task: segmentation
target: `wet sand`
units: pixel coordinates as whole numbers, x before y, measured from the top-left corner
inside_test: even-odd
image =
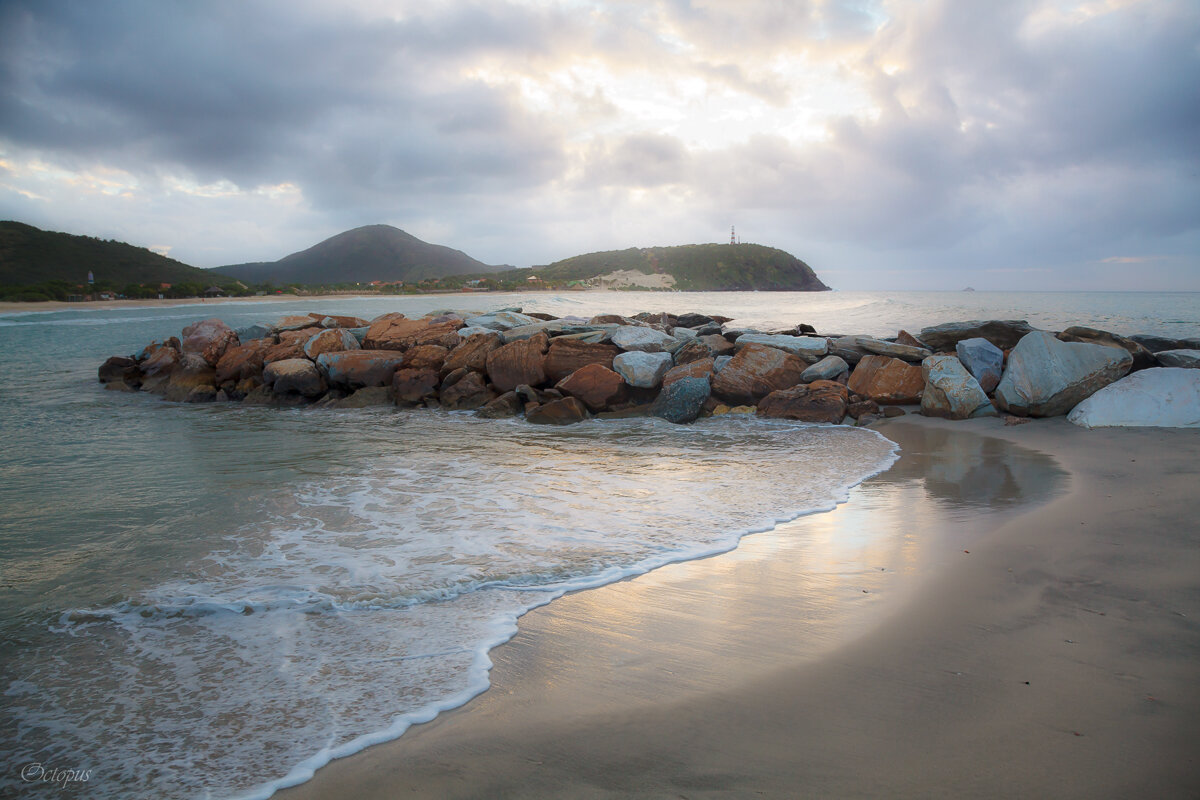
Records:
[[[909,417],[883,423],[879,429],[904,447],[900,463],[853,491],[849,504],[747,539],[730,554],[668,567],[645,576],[565,597],[522,618],[518,636],[493,652],[492,689],[392,742],[328,764],[312,781],[276,795],[281,798],[502,797],[1198,797],[1200,781],[1200,526],[1196,522],[1200,431],[1149,429],[1080,430],[1059,418],[1006,428],[995,419],[953,423]]]

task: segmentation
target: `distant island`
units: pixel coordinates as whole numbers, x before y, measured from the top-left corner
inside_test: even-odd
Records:
[[[300,294],[405,294],[537,290],[638,289],[672,291],[828,291],[809,265],[783,250],[756,244],[706,244],[626,249],[585,254],[530,268],[485,264],[461,251],[424,241],[390,225],[369,225],[346,231],[277,261],[234,264],[210,270],[193,267],[144,248],[110,240],[41,230],[21,222],[0,222],[0,301],[23,301],[172,298]]]

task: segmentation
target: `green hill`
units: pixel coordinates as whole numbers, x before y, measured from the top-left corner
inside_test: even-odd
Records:
[[[635,271],[650,275],[668,275],[674,278],[674,289],[697,291],[736,291],[759,290],[794,291],[828,291],[808,265],[783,250],[754,244],[698,244],[669,247],[634,248],[581,255],[529,270],[513,270],[492,276],[501,282],[526,279],[531,275],[553,284],[587,281],[618,271]]]
[[[278,261],[240,264],[217,268],[220,272],[253,283],[324,285],[379,281],[413,281],[474,273],[487,273],[495,269],[457,250],[425,242],[397,228],[387,225],[369,225],[346,231]]]
[[[98,285],[121,287],[131,284],[144,284],[156,286],[162,283],[202,283],[206,286],[225,280],[224,276],[184,264],[146,249],[115,241],[107,241],[88,236],[46,231],[16,221],[0,221],[0,286],[34,286],[59,281],[72,285],[86,285],[88,272],[92,272]]]

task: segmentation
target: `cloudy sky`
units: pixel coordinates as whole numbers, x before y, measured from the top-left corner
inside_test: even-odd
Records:
[[[1200,289],[1200,3],[1190,0],[485,0],[80,1],[0,0],[0,218],[150,246],[197,267],[278,258],[353,226],[384,222],[491,263],[542,264],[586,251],[727,240],[734,224],[742,240],[780,247],[809,262],[826,282],[838,289]]]

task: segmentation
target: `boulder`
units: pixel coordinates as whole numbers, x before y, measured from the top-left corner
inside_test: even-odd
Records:
[[[574,339],[555,338],[550,341],[544,364],[545,373],[551,382],[557,383],[578,370],[590,364],[599,364],[611,370],[614,357],[620,353],[619,348],[611,344],[591,343]]]
[[[476,416],[483,418],[494,419],[509,418],[519,415],[523,408],[523,404],[518,397],[515,392],[506,392],[485,404],[476,411]]]
[[[921,367],[898,359],[879,355],[869,355],[862,358],[851,374],[847,386],[850,391],[883,405],[911,404],[919,402],[924,385],[924,380]]]
[[[624,316],[613,314],[605,314],[591,317],[587,323],[591,325],[612,325],[625,326],[648,327],[644,322]]]
[[[810,364],[814,364],[828,353],[828,342],[823,338],[806,336],[779,335],[751,333],[739,335],[734,344],[736,351],[752,344],[763,345],[781,350],[798,356]]]
[[[1004,352],[983,337],[960,340],[955,346],[956,353],[963,366],[976,380],[984,392],[989,393],[995,389],[1001,379],[1004,356]]]
[[[325,393],[327,387],[321,373],[313,362],[300,358],[274,362],[266,366],[263,372],[264,383],[270,386],[274,395],[297,395],[309,398],[318,397]]]
[[[918,364],[933,353],[929,349],[911,346],[895,342],[890,342],[869,337],[857,337],[857,346],[868,353],[887,356]]]
[[[303,349],[303,342],[288,341],[266,346],[262,353],[263,363],[267,364],[278,361],[295,358],[301,358],[305,357]]]
[[[1014,347],[1021,338],[1034,330],[1025,320],[993,320],[985,321],[974,320],[948,323],[922,329],[917,337],[933,350],[942,351],[952,350],[959,341],[972,338],[984,338],[1000,349],[1004,350]]]
[[[318,321],[320,327],[328,329],[336,328],[349,329],[353,329],[369,327],[369,322],[361,318],[350,316],[328,315],[312,313],[309,316]]]
[[[320,326],[320,320],[310,315],[293,315],[283,317],[276,321],[271,327],[274,332],[296,331],[308,328],[315,328]]]
[[[373,386],[360,388],[344,398],[338,399],[330,404],[334,407],[345,409],[365,408],[370,407],[392,405],[394,401],[390,388],[385,386]]]
[[[714,374],[718,373],[731,361],[733,357],[728,355],[723,355],[721,356],[715,356],[714,361],[713,370]]]
[[[627,384],[621,375],[600,363],[591,363],[582,367],[557,383],[555,387],[565,395],[579,398],[590,411],[597,412],[622,402],[627,394]]]
[[[117,356],[113,356],[106,360],[98,370],[98,376],[99,382],[105,384],[117,382],[123,382],[135,386],[140,380],[141,374],[136,361],[132,358]]]
[[[713,375],[714,359],[709,358],[683,364],[669,369],[662,379],[662,385],[664,389],[676,381],[688,378],[700,378],[710,383]]]
[[[1155,354],[1157,360],[1163,367],[1184,368],[1189,368],[1193,369],[1200,368],[1200,349],[1176,349],[1161,351]]]
[[[536,386],[545,382],[546,376],[544,367],[545,357],[549,339],[545,333],[540,333],[530,338],[505,344],[489,352],[486,357],[486,372],[491,381],[502,393],[514,390],[518,385],[525,384]]]
[[[842,336],[829,339],[829,352],[843,359],[850,366],[856,365],[869,353],[859,345],[860,336]]]
[[[454,348],[459,344],[460,338],[457,332],[463,325],[462,320],[448,316],[410,319],[399,313],[384,314],[372,321],[362,343],[363,349],[403,351],[420,344],[436,344],[449,348]]]
[[[652,415],[677,424],[690,423],[699,417],[711,392],[711,387],[707,378],[687,376],[673,381],[668,385],[664,385],[663,391],[656,398],[651,411]]]
[[[325,353],[356,350],[361,349],[358,340],[346,330],[338,328],[333,328],[322,330],[309,338],[303,346],[304,355],[314,361],[320,354]]]
[[[696,328],[714,323],[713,318],[702,314],[694,313],[689,312],[678,316],[675,322],[675,326],[686,328]]]
[[[1110,332],[1083,326],[1072,326],[1057,334],[1058,340],[1066,342],[1077,342],[1097,344],[1123,349],[1130,353],[1133,359],[1132,370],[1139,370],[1157,366],[1154,354],[1141,344],[1131,339]]]
[[[847,411],[847,415],[857,420],[861,418],[880,414],[880,407],[875,401],[868,399],[859,399],[848,402]]]
[[[152,354],[138,365],[142,374],[142,389],[146,391],[157,391],[165,387],[171,375],[179,366],[181,359],[181,354],[177,349],[171,346],[162,346],[155,350]]]
[[[612,332],[611,337],[612,343],[621,349],[628,352],[663,352],[681,344],[677,339],[663,332],[647,327],[639,327],[628,325],[623,325]]]
[[[259,324],[253,324],[235,330],[240,342],[244,344],[252,340],[270,338],[274,335],[271,328],[265,325]]]
[[[239,341],[236,333],[220,319],[212,318],[197,322],[184,328],[182,332],[182,353],[198,353],[210,366],[214,366],[229,347],[238,345]]]
[[[805,369],[801,376],[801,383],[811,383],[818,380],[835,380],[841,375],[849,372],[849,366],[845,360],[836,355],[829,355]]]
[[[1068,421],[1085,428],[1147,426],[1181,428],[1200,428],[1200,370],[1181,368],[1152,368],[1131,374],[1100,389],[1074,407],[1068,415]]]
[[[686,343],[674,352],[674,363],[681,365],[696,361],[712,358],[713,356],[712,352],[704,343],[697,341],[692,341]]]
[[[921,413],[926,416],[939,417],[959,420],[980,416],[990,416],[996,413],[979,383],[955,356],[939,355],[926,358],[922,363],[921,368],[925,383],[921,399]]]
[[[1123,349],[1094,344],[1061,342],[1050,332],[1036,331],[1025,336],[1010,353],[1004,373],[994,395],[997,407],[1015,415],[1043,417],[1065,414],[1082,400],[1128,373],[1132,365],[1132,356]]]
[[[403,366],[410,369],[428,369],[440,372],[450,351],[444,346],[432,344],[416,345],[403,353]]]
[[[506,344],[512,342],[531,338],[539,334],[544,334],[548,337],[560,333],[564,326],[560,323],[539,321],[535,320],[532,324],[524,325],[499,332],[501,342]]]
[[[264,368],[264,355],[271,347],[268,339],[256,339],[236,347],[228,349],[216,365],[215,376],[216,385],[221,386],[229,382],[237,383],[247,379],[260,377]]]
[[[735,345],[724,336],[720,334],[699,335],[696,341],[705,345],[713,356],[732,356],[736,349]]]
[[[437,371],[429,369],[412,369],[401,367],[394,374],[392,380],[392,394],[397,405],[415,405],[436,394],[438,389],[440,378]]]
[[[649,389],[657,387],[661,384],[664,376],[673,364],[671,353],[631,351],[618,354],[613,361],[613,369],[631,386]]]
[[[772,392],[758,402],[757,414],[763,417],[789,419],[811,422],[839,424],[846,417],[848,393],[845,386],[832,381],[819,380],[809,384],[803,384]]]
[[[503,310],[477,316],[467,317],[464,323],[468,326],[486,328],[498,331],[504,331],[523,326],[536,324],[541,320],[518,312],[507,310]]]
[[[447,376],[439,392],[441,407],[451,410],[473,410],[485,405],[495,397],[488,389],[482,373],[468,371],[456,380],[451,381],[453,374]]]
[[[712,383],[713,395],[734,405],[753,404],[773,391],[792,387],[799,383],[806,364],[799,356],[763,344],[751,343],[742,347],[732,359],[717,371]]]
[[[215,386],[205,384],[195,386],[191,388],[183,399],[183,402],[190,403],[203,403],[216,401],[219,393]]]
[[[526,411],[526,418],[528,422],[537,424],[567,425],[588,419],[588,411],[584,404],[577,397],[566,397],[538,405]]]
[[[329,382],[343,388],[354,389],[370,386],[386,386],[391,384],[394,373],[402,365],[404,358],[402,353],[395,351],[358,349],[349,351],[323,353],[317,357],[317,363],[328,377]]]
[[[177,366],[171,373],[165,384],[160,384],[157,388],[168,401],[185,402],[193,389],[203,386],[212,388],[215,397],[215,370],[199,352],[189,352],[182,355]]]
[[[500,336],[495,332],[490,331],[467,337],[450,350],[441,368],[442,372],[446,374],[460,368],[464,368],[480,372],[485,371],[488,354],[501,346]]]
[[[897,344],[928,350],[928,346],[917,338],[905,330],[901,329],[898,334],[895,340]]]
[[[1176,339],[1154,335],[1144,334],[1133,334],[1127,338],[1144,346],[1154,354],[1167,350],[1186,349],[1200,349],[1200,339]]]

